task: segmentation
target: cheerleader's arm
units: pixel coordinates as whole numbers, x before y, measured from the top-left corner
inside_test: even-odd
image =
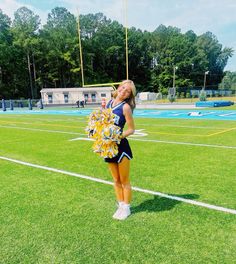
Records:
[[[131,107],[126,103],[123,108],[123,113],[125,117],[127,126],[127,130],[123,132],[122,137],[124,138],[129,136],[130,135],[134,134],[135,130],[135,126],[132,112]]]

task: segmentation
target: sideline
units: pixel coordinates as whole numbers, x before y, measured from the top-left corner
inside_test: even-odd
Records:
[[[186,203],[203,207],[210,209],[228,213],[236,215],[236,210],[219,206],[209,204],[189,199],[187,199],[159,192],[149,190],[140,188],[138,187],[132,187],[132,191],[133,190],[140,192],[154,195],[174,200],[180,201]],[[105,184],[109,185],[113,185],[113,183],[112,182],[93,177],[75,173],[57,169],[45,166],[43,166],[26,162],[9,158],[8,157],[0,156],[0,159],[3,160],[23,165],[36,168],[54,172],[76,177],[88,180]]]

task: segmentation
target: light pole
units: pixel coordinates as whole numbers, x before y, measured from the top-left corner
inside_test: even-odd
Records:
[[[175,76],[176,70],[179,68],[177,66],[173,66],[173,88],[175,88]]]
[[[203,90],[205,90],[206,82],[206,75],[209,74],[209,71],[206,71],[204,74],[204,83]]]

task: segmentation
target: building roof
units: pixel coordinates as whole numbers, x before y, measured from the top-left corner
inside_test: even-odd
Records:
[[[75,87],[71,88],[44,88],[39,92],[79,92],[77,91],[82,92],[95,92],[102,91],[100,92],[109,91],[113,91],[113,88],[111,87],[85,87],[87,88],[83,87]]]

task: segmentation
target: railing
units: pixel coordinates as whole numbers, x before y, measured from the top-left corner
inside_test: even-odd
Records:
[[[95,100],[96,99],[85,101],[87,100],[77,100],[75,103],[75,100],[69,100],[65,102],[64,100],[60,100],[44,101],[40,99],[32,99],[34,100],[26,99],[21,99],[17,100],[4,100],[4,106],[6,109],[23,108],[37,108],[59,106],[66,106],[85,107],[86,105],[90,106],[95,105],[101,105],[102,101],[103,100],[99,99]],[[0,109],[2,109],[2,100],[0,100]]]

